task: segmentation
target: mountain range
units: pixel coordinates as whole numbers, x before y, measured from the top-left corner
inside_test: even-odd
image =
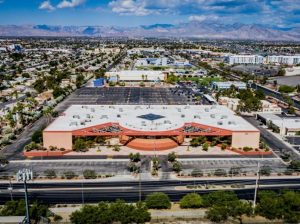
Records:
[[[300,41],[300,27],[298,27],[287,29],[281,29],[277,27],[271,27],[255,24],[251,25],[238,23],[232,24],[224,24],[213,21],[204,21],[200,22],[194,21],[172,25],[174,24],[157,24],[133,27],[103,26],[64,26],[42,25],[0,25],[0,36],[60,36],[58,37],[67,36],[105,37],[127,37],[131,38],[142,37],[164,37],[181,38],[185,37],[196,38],[235,39],[266,40],[275,40]]]

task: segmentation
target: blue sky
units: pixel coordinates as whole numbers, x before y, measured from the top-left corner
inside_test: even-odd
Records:
[[[300,26],[300,0],[0,0],[0,24],[38,24],[61,25],[104,25],[133,26],[160,23],[169,23],[173,24],[190,21],[204,21],[206,20],[227,23],[232,23],[261,24],[280,27],[284,28],[289,27]]]

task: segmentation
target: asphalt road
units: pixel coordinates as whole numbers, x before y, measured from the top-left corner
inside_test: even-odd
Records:
[[[139,192],[141,191],[143,200],[147,194],[154,192],[163,192],[169,195],[172,201],[177,201],[184,195],[191,192],[197,192],[203,194],[216,189],[214,188],[191,190],[193,191],[175,189],[174,187],[192,185],[200,185],[204,186],[213,184],[214,185],[229,185],[236,184],[251,185],[251,188],[240,189],[234,190],[240,198],[249,200],[253,199],[254,191],[255,179],[246,179],[242,180],[232,179],[227,180],[214,180],[208,181],[204,180],[160,181],[142,181],[140,185],[138,181],[126,182],[99,182],[85,183],[87,182],[77,183],[72,182],[66,183],[28,183],[29,200],[39,200],[50,204],[63,203],[95,203],[101,201],[113,201],[117,199],[123,199],[129,202],[136,201],[139,199]],[[291,189],[300,190],[300,178],[288,179],[263,179],[259,181],[260,189],[274,189],[278,190],[287,189]],[[0,205],[13,198],[14,199],[24,198],[23,184],[12,184],[13,190],[11,195],[7,188],[11,185],[7,184],[0,184]],[[279,184],[284,186],[278,186]]]

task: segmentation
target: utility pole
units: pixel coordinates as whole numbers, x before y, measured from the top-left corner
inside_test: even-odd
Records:
[[[26,207],[26,219],[25,223],[27,224],[30,224],[29,207],[28,198],[27,185],[27,181],[32,180],[33,176],[32,170],[28,169],[22,169],[17,172],[17,181],[21,182],[21,180],[24,184],[25,199]]]
[[[85,202],[84,201],[84,193],[83,186],[83,182],[81,182],[81,192],[82,202],[82,206],[83,206]]]
[[[256,182],[255,186],[254,199],[253,206],[255,209],[256,205],[257,195],[259,185],[258,184],[260,177],[260,162],[258,162],[257,172],[256,177]]]
[[[8,189],[10,192],[11,201],[13,201],[13,197],[12,194],[13,189],[11,181],[11,179],[9,179],[9,188]]]
[[[143,201],[142,200],[142,196],[141,183],[141,170],[139,170],[139,202]]]

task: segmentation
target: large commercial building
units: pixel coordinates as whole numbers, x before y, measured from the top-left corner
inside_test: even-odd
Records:
[[[151,66],[149,65],[156,66],[167,66],[168,64],[168,58],[164,57],[162,58],[142,58],[137,60],[135,64],[135,66]]]
[[[263,64],[264,62],[264,57],[259,55],[233,55],[226,58],[227,62],[231,65],[236,64]]]
[[[229,63],[230,65],[239,64],[264,64],[262,63],[271,64],[280,64],[295,65],[300,64],[300,55],[273,55],[264,57],[259,55],[232,55],[225,57],[225,62]]]
[[[186,137],[205,136],[227,136],[231,141],[231,146],[235,148],[247,147],[258,148],[259,144],[260,134],[259,130],[254,127],[241,117],[237,116],[229,109],[224,106],[216,105],[211,106],[205,105],[141,105],[74,105],[69,108],[43,131],[43,139],[44,147],[48,148],[52,146],[69,150],[73,147],[72,143],[74,138],[82,136],[103,136],[119,138],[120,143],[127,146],[135,149],[148,150],[161,150],[174,148],[183,143]]]
[[[300,64],[300,55],[296,55],[290,56],[278,55],[280,56],[276,55],[278,56],[267,56],[266,61],[266,63],[275,64],[277,63],[280,64],[295,65]]]
[[[212,88],[215,89],[220,90],[229,89],[233,86],[238,89],[247,89],[247,84],[244,82],[234,81],[218,82],[214,81],[213,83],[212,81]]]
[[[108,72],[107,71],[106,76],[110,81],[111,79],[115,80],[128,82],[133,81],[133,82],[140,81],[164,81],[167,77],[167,73],[161,71],[157,71],[137,70],[121,70],[123,71],[112,72]]]
[[[279,133],[282,135],[292,136],[299,135],[300,131],[300,117],[285,117],[275,114],[264,113],[260,113],[258,114],[257,115],[257,119],[261,120],[264,123],[269,126],[273,126],[277,128]]]

